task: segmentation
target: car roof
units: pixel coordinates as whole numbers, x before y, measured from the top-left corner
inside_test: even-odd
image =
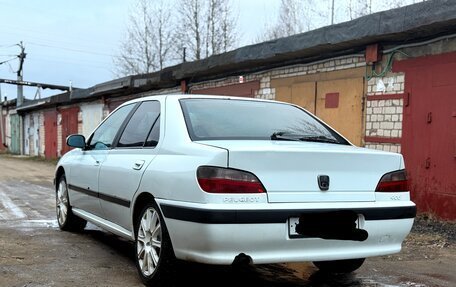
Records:
[[[125,102],[121,106],[133,103],[145,101],[155,100],[159,100],[163,101],[167,99],[165,98],[172,97],[178,99],[219,99],[242,100],[247,101],[268,102],[272,102],[277,103],[278,101],[246,97],[242,97],[222,95],[213,95],[191,94],[165,94],[163,95],[154,95],[142,97]]]

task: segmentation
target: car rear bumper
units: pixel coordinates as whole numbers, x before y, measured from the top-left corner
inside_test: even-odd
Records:
[[[173,245],[176,256],[181,259],[211,264],[231,264],[236,256],[243,253],[251,257],[255,264],[288,262],[319,261],[369,257],[390,254],[399,252],[403,241],[411,229],[416,212],[416,206],[410,201],[397,202],[345,203],[326,203],[324,208],[319,204],[250,204],[239,206],[235,209],[208,204],[191,204],[171,201],[157,200],[160,204]],[[314,238],[290,238],[288,220],[305,213],[335,211],[336,210],[351,210],[360,215],[361,220],[360,227],[368,232],[368,238],[364,241],[341,240]]]

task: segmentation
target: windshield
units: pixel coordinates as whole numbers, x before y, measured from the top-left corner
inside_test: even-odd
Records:
[[[184,99],[180,100],[189,134],[192,140],[196,141],[201,140],[285,140],[318,141],[330,143],[348,144],[348,142],[326,126],[314,118],[304,110],[291,105],[280,103],[225,99],[222,98],[218,99]]]

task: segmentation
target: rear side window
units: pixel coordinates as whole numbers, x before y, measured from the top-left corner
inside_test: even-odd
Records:
[[[154,147],[158,144],[160,133],[160,115],[156,120],[148,137],[144,145],[146,147]]]
[[[118,142],[117,147],[143,147],[150,133],[154,132],[154,128],[158,121],[160,114],[160,103],[157,101],[145,101],[138,107],[132,116],[125,128]],[[146,145],[149,146],[155,146],[158,142],[158,137],[157,137],[154,145]]]
[[[225,99],[220,99],[183,99],[180,101],[191,140],[271,140],[274,134],[280,134],[294,136],[298,139],[301,138],[323,137],[336,143],[347,144],[347,142],[335,132],[303,110],[291,105],[281,103]]]

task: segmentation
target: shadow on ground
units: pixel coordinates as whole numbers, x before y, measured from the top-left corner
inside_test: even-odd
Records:
[[[174,275],[165,286],[215,286],[222,287],[226,286],[273,287],[298,286],[369,286],[363,283],[363,280],[356,277],[356,274],[340,275],[332,275],[320,272],[310,264],[302,264],[298,270],[289,268],[281,264],[255,265],[242,265],[234,267],[230,266],[216,266],[180,261],[176,264]],[[89,237],[98,242],[104,247],[108,249],[111,254],[116,254],[129,260],[134,267],[134,244],[109,233],[99,230],[89,230],[84,231],[81,235]]]

